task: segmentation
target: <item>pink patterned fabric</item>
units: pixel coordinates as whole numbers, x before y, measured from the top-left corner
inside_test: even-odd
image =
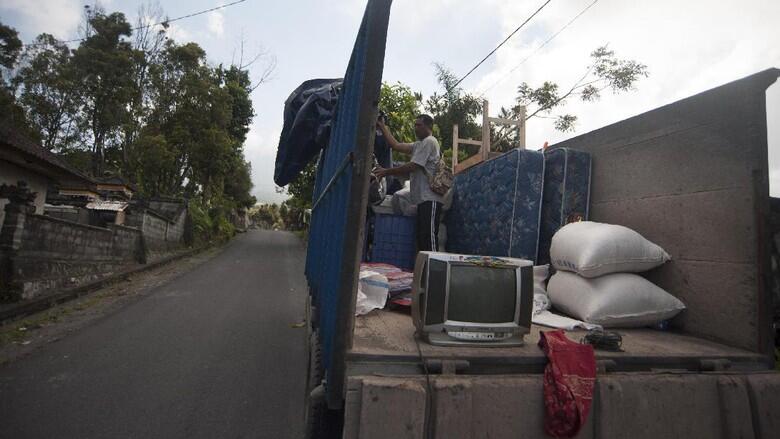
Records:
[[[541,332],[539,344],[548,358],[548,363],[544,372],[545,428],[547,434],[555,438],[571,438],[575,436],[586,422],[592,401],[596,369],[594,352],[592,346],[579,344],[568,339],[562,329],[548,332]]]

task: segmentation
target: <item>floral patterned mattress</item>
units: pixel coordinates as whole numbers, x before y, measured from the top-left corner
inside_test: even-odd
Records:
[[[453,186],[453,203],[446,216],[447,234],[447,251],[454,253],[522,258],[536,262],[538,249],[545,161],[542,152],[515,149],[497,157],[479,164],[455,176]]]

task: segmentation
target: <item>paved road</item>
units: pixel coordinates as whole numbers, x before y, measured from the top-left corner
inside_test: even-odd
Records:
[[[97,320],[93,324],[14,363],[0,368],[0,438],[296,438],[301,435],[305,369],[305,330],[290,326],[303,319],[306,290],[303,274],[304,250],[296,236],[288,233],[255,231],[238,236],[219,255],[116,313]]]

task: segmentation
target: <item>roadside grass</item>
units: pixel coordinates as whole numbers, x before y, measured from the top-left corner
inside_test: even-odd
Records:
[[[0,348],[12,343],[21,344],[26,344],[34,334],[34,331],[58,322],[65,317],[77,312],[83,311],[92,307],[98,304],[105,298],[113,294],[97,294],[92,296],[87,296],[79,300],[70,303],[57,305],[45,311],[23,318],[20,320],[0,327]]]

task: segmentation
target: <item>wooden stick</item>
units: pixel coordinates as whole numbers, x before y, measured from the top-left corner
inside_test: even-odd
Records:
[[[482,160],[486,160],[489,158],[490,146],[490,125],[489,108],[489,104],[487,100],[483,100],[483,113],[482,136],[482,144],[480,152],[481,152]]]
[[[458,125],[454,123],[453,128],[453,142],[452,167],[452,171],[454,175],[455,169],[458,163],[458,148],[459,144],[458,131]]]

